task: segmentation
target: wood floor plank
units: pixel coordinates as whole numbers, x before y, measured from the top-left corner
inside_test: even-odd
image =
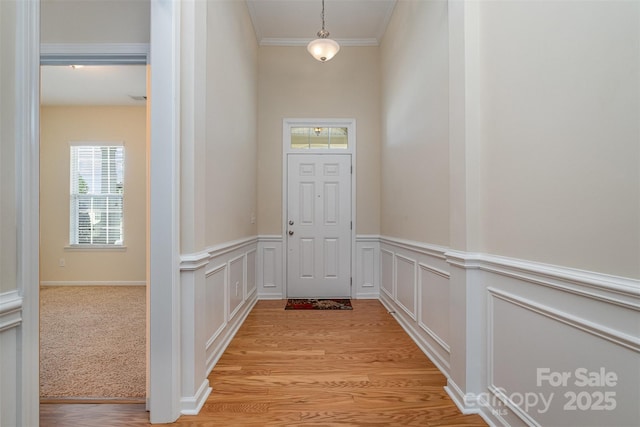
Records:
[[[212,392],[198,416],[183,416],[173,425],[181,427],[234,426],[464,426],[474,427],[487,425],[478,415],[462,415],[445,391],[446,379],[377,300],[353,300],[353,310],[336,311],[284,310],[284,301],[259,301],[247,318],[209,376]],[[79,408],[75,405],[41,405],[41,426],[147,426],[148,415],[140,405],[122,405],[101,410],[96,405]]]
[[[149,418],[145,408],[145,404],[90,404],[83,403],[79,404],[40,404],[40,423],[41,427],[51,427],[55,426],[66,427],[95,427],[99,426],[120,427],[145,427],[150,425],[148,422]]]

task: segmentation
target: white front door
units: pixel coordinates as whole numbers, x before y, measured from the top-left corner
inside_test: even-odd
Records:
[[[351,282],[351,154],[288,154],[287,206],[287,228],[285,232],[287,241],[287,296],[291,298],[350,298]]]

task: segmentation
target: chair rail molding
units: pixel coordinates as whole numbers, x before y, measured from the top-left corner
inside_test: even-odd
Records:
[[[0,332],[17,327],[22,323],[22,313],[23,299],[17,290],[0,294]]]

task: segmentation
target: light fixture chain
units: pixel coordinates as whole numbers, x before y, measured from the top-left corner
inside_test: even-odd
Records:
[[[325,62],[333,58],[340,49],[339,43],[329,38],[330,33],[325,28],[325,0],[322,0],[322,9],[321,13],[322,25],[322,29],[317,34],[318,38],[310,42],[307,46],[308,51],[317,61]]]

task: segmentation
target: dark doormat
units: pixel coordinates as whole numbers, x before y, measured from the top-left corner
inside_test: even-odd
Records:
[[[353,310],[350,299],[288,299],[285,310]]]

